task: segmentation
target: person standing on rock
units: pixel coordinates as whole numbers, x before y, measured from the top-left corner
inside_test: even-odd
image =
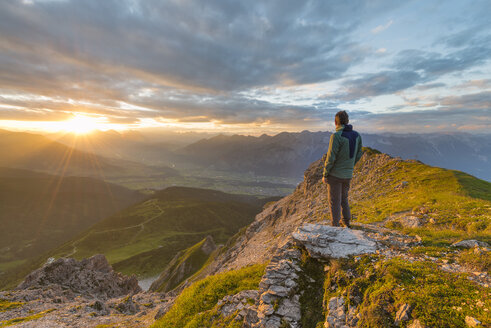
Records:
[[[351,214],[348,199],[348,194],[353,173],[354,166],[360,159],[362,155],[362,140],[360,134],[353,130],[352,125],[349,125],[349,118],[346,111],[339,111],[335,116],[335,120],[336,132],[331,135],[329,147],[325,161],[322,182],[328,186],[328,197],[331,215],[331,222],[333,226],[339,226],[341,222],[344,226],[350,228]],[[342,222],[341,219],[341,208],[342,210]]]

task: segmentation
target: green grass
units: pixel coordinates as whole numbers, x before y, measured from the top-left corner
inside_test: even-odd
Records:
[[[491,253],[486,251],[476,251],[473,249],[468,250],[464,250],[459,253],[457,258],[459,263],[470,268],[471,270],[476,271],[485,271],[489,274],[491,274]]]
[[[302,249],[302,254],[301,263],[302,271],[298,279],[298,285],[300,292],[301,319],[300,323],[302,327],[315,327],[319,324],[323,325],[325,318],[325,314],[323,310],[323,288],[325,277],[323,268],[325,266],[317,260],[308,256],[307,252]]]
[[[243,290],[257,289],[265,268],[265,264],[258,264],[240,269],[226,272],[211,276],[197,282],[184,290],[179,296],[170,310],[159,320],[152,327],[166,328],[217,327],[228,327],[230,318],[216,318],[217,310],[216,306],[217,302],[227,295],[233,295]],[[211,326],[214,321],[215,326]]]
[[[491,241],[491,184],[461,172],[428,166],[418,162],[411,162],[392,160],[380,168],[373,168],[372,173],[376,179],[371,181],[365,181],[363,176],[359,177],[360,187],[357,191],[363,193],[353,200],[351,206],[352,212],[359,221],[366,223],[382,221],[395,213],[409,211],[414,211],[426,222],[423,228],[416,229],[403,229],[399,226],[394,225],[390,227],[403,230],[405,233],[421,235],[426,245],[447,245],[459,239],[464,239],[474,238],[485,241]],[[403,181],[407,182],[406,186],[400,187]],[[371,157],[364,157],[363,161],[367,161]],[[427,222],[431,218],[433,223]]]
[[[488,289],[471,283],[464,275],[453,274],[440,271],[435,263],[418,261],[411,263],[400,258],[384,261],[375,256],[362,256],[360,261],[347,260],[340,262],[332,268],[327,280],[327,291],[334,285],[340,286],[335,293],[341,294],[346,293],[350,304],[359,307],[361,317],[358,327],[394,327],[395,314],[401,305],[406,303],[412,306],[412,317],[419,319],[422,324],[432,327],[465,327],[465,316],[472,316],[483,322],[491,322],[491,314],[483,309],[491,307],[491,301]],[[354,276],[347,273],[354,272]],[[478,302],[483,302],[479,307]]]
[[[17,260],[6,262],[0,263],[0,272],[2,271],[6,271],[20,266],[26,262],[28,260],[26,259],[20,259],[22,260]]]

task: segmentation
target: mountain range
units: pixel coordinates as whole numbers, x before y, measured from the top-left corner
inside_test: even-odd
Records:
[[[141,133],[134,131],[124,132],[108,131],[97,133],[81,138],[68,134],[57,136],[57,140],[67,145],[75,145],[75,148],[108,157],[140,162],[149,165],[166,165],[185,171],[191,168],[201,168],[240,173],[249,173],[259,176],[267,176],[286,177],[301,181],[304,168],[328,151],[330,132],[283,132],[276,135],[247,136],[243,135],[217,135],[197,140],[201,135],[195,135],[186,137],[173,133],[159,139],[158,143]],[[397,134],[391,133],[369,134],[362,133],[364,145],[404,159],[415,159],[431,165],[464,171],[491,182],[491,174],[489,168],[491,161],[491,135],[487,134],[477,135],[465,133],[428,133],[421,134]]]
[[[0,130],[0,166],[38,171],[63,176],[71,175],[82,176],[88,176],[105,179],[106,178],[140,176],[173,176],[178,173],[174,170],[165,166],[155,167],[136,162],[97,155],[92,152],[83,151],[76,148],[75,144],[68,146],[38,134]]]
[[[301,180],[305,167],[326,153],[329,146],[331,132],[317,132],[304,131],[297,133],[284,132],[273,136],[263,135],[259,137],[235,135],[231,136],[221,135],[198,141],[177,151],[190,161],[205,166],[223,170],[250,172],[259,175],[287,176]],[[416,159],[430,165],[465,171],[477,177],[491,181],[491,172],[489,168],[491,164],[491,135],[451,134],[427,133],[429,134],[362,134],[363,144],[393,156],[398,156],[404,159]]]

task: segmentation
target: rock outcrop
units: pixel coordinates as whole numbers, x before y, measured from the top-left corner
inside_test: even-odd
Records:
[[[295,231],[292,235],[294,239],[305,247],[311,257],[328,259],[331,258],[345,258],[352,255],[357,255],[370,253],[374,253],[380,246],[373,240],[367,237],[366,233],[360,230],[355,230],[344,228],[318,224],[304,224]]]
[[[141,289],[135,276],[128,277],[114,271],[107,261],[104,255],[99,254],[87,259],[79,261],[72,258],[61,258],[51,263],[47,263],[42,267],[30,273],[20,285],[16,289],[20,290],[25,289],[41,289],[53,286],[68,290],[77,295],[81,295],[99,299],[106,299],[140,292]]]

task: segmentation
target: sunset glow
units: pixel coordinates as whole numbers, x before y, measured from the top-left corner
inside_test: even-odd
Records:
[[[354,125],[362,132],[388,131],[397,133],[426,132],[428,124],[436,132],[464,131],[478,133],[490,130],[491,64],[489,12],[489,1],[464,2],[455,0],[440,2],[347,1],[341,4],[318,2],[295,2],[286,7],[282,2],[253,2],[249,6],[231,5],[220,1],[206,7],[200,1],[164,2],[155,8],[146,1],[120,1],[94,5],[85,1],[18,1],[0,2],[0,10],[5,27],[0,34],[0,128],[49,132],[62,131],[84,134],[94,130],[155,128],[233,133],[240,130],[251,134],[274,133],[278,131],[333,130],[332,116],[339,110],[347,110]]]
[[[69,132],[77,134],[86,134],[98,129],[101,129],[101,125],[103,124],[100,119],[97,119],[85,116],[75,116],[73,119],[60,123],[62,131]],[[105,121],[104,118],[101,120]]]

